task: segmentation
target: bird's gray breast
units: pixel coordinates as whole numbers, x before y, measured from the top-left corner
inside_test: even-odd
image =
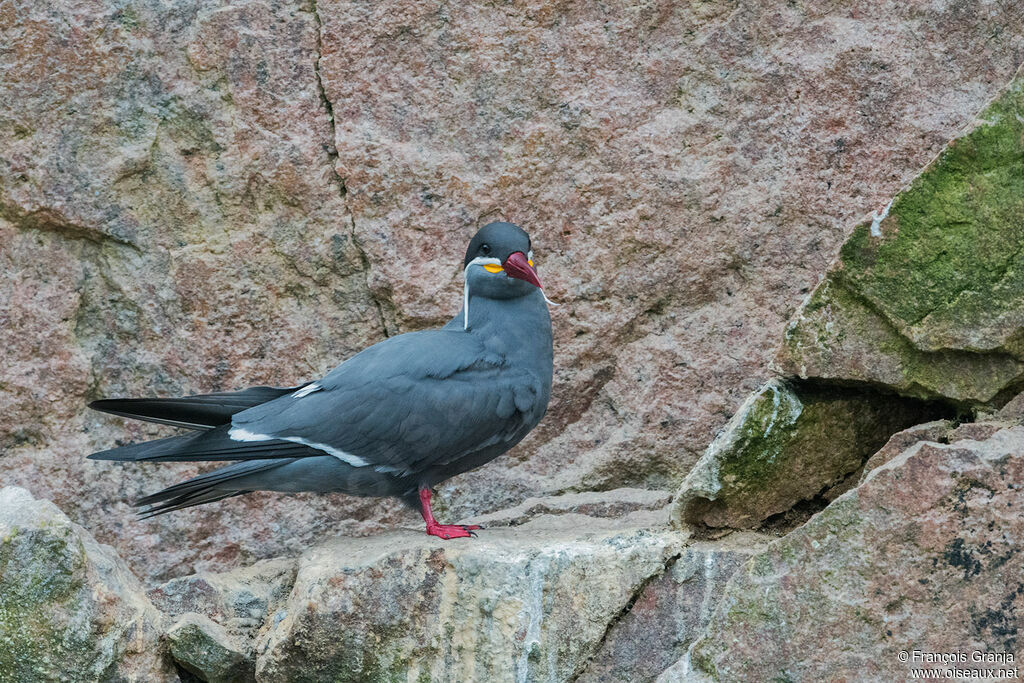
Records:
[[[477,298],[471,299],[471,325],[468,333],[478,338],[489,353],[502,361],[501,375],[518,377],[513,406],[503,406],[501,418],[505,420],[501,431],[446,465],[445,472],[436,472],[432,469],[424,474],[446,474],[441,479],[482,465],[514,447],[534,429],[543,417],[549,404],[553,377],[553,336],[550,318],[545,300],[539,289],[530,295],[514,299],[495,299]],[[449,325],[453,328],[463,320],[463,311]]]

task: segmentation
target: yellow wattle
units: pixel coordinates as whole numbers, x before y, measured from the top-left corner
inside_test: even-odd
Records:
[[[485,270],[492,273],[496,273],[503,272],[503,268],[501,266],[492,264],[485,264],[483,266]]]

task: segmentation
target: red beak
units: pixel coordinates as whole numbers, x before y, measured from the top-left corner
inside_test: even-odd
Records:
[[[508,276],[526,281],[540,288],[542,287],[541,283],[534,268],[529,263],[527,256],[521,252],[513,252],[506,259],[502,266]]]

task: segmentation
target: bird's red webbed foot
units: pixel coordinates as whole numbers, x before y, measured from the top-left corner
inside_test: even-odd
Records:
[[[476,536],[475,530],[481,529],[481,527],[476,525],[446,525],[434,523],[436,524],[426,526],[426,534],[436,536],[445,539],[472,537]]]
[[[434,518],[430,507],[431,490],[422,488],[419,492],[421,504],[421,512],[426,524],[426,534],[445,539],[476,537],[475,531],[484,528],[478,525],[447,525],[439,524]]]

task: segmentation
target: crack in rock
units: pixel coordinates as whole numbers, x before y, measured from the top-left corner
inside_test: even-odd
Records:
[[[665,559],[660,569],[642,580],[619,612],[613,616],[606,625],[605,629],[600,638],[586,658],[582,660],[569,680],[570,683],[574,683],[585,674],[590,664],[597,654],[601,652],[616,625],[630,613],[640,598],[652,583],[666,574],[682,556],[684,551],[681,551]]]
[[[358,242],[353,213],[347,199],[347,190],[345,178],[338,173],[337,164],[339,157],[336,143],[337,137],[336,125],[333,105],[327,95],[320,66],[323,55],[323,22],[319,13],[316,0],[312,0],[309,9],[316,24],[316,51],[314,66],[318,96],[327,114],[330,138],[326,151],[331,174],[335,179],[340,197],[343,202],[349,225],[349,235],[351,243],[358,253],[364,273],[367,293],[375,308],[382,333],[385,337],[391,336],[384,311],[384,304],[370,285],[370,262],[365,250]]]

